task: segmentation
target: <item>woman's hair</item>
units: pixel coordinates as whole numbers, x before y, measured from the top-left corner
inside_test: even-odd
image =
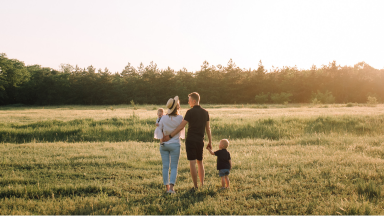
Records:
[[[170,116],[174,116],[179,115],[179,108],[180,108],[179,104],[177,105],[176,105],[175,109],[171,112],[173,113],[167,114]]]

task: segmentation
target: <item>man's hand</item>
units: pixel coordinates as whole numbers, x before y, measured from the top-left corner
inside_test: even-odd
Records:
[[[166,142],[170,140],[169,135],[167,135],[165,136],[163,132],[163,140],[162,138],[163,142]]]
[[[208,141],[207,149],[212,149],[212,143],[211,145],[212,141],[211,134],[210,123],[208,120],[206,123],[206,127],[205,127],[209,142]]]
[[[175,137],[185,126],[188,122],[185,120],[183,120],[179,125],[171,134],[172,134],[173,132]],[[163,132],[163,141],[166,142],[170,140],[170,139],[169,135],[165,136]]]

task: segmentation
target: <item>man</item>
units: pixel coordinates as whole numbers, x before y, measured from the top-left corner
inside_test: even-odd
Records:
[[[187,157],[190,163],[190,170],[195,189],[199,188],[198,187],[197,182],[197,174],[198,173],[200,181],[203,187],[205,173],[203,163],[204,132],[206,131],[209,141],[206,149],[212,149],[211,138],[211,133],[209,121],[209,116],[208,112],[199,105],[200,99],[200,95],[196,92],[188,94],[189,98],[188,103],[191,108],[187,112],[184,119],[180,124],[170,135],[164,136],[163,141],[167,141],[178,133],[184,128],[187,123],[189,124],[186,140],[185,144],[186,146]],[[198,172],[197,172],[196,167],[196,162],[198,166]]]

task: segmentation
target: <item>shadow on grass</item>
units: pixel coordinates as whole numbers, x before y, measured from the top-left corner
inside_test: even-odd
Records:
[[[22,185],[32,185],[37,184],[37,181],[32,179],[18,179],[12,178],[10,179],[4,179],[0,180],[0,186],[4,186],[3,187],[10,185],[17,185],[15,184]]]
[[[164,192],[160,195],[157,193],[153,194],[149,194],[143,198],[137,199],[132,199],[130,198],[127,204],[129,206],[136,206],[140,205],[143,207],[142,212],[147,215],[171,215],[180,214],[180,209],[188,209],[196,203],[203,202],[206,198],[215,196],[218,193],[214,186],[207,186],[202,189],[195,191],[187,189],[187,190],[176,190],[177,194],[168,194]],[[147,186],[151,186],[163,188],[163,184],[151,184]]]
[[[85,196],[92,196],[99,193],[103,192],[109,196],[116,196],[121,197],[121,192],[116,189],[111,187],[93,186],[81,186],[77,187],[71,186],[60,186],[62,187],[57,187],[46,189],[39,189],[38,187],[10,188],[12,189],[6,188],[0,191],[0,198],[19,198],[36,199],[45,198],[62,197]]]
[[[109,162],[87,161],[72,161],[69,163],[51,163],[47,164],[43,163],[19,164],[15,164],[15,163],[10,164],[4,163],[5,164],[0,164],[0,166],[3,166],[17,170],[35,170],[44,169],[42,170],[49,169],[47,170],[54,169],[59,169],[63,167],[63,165],[68,166],[68,168],[88,167],[89,166],[97,167],[118,168],[116,167],[123,168],[137,168],[130,164],[123,162],[117,162],[115,161]]]
[[[5,130],[0,131],[0,141],[4,142],[17,143],[27,143],[35,141],[36,142],[42,142],[46,141],[51,142],[58,141],[62,141],[71,140],[68,138],[71,138],[75,136],[77,136],[83,131],[80,129],[74,129],[72,130],[68,130],[64,131],[60,130],[36,131],[29,132],[10,130],[9,131]]]

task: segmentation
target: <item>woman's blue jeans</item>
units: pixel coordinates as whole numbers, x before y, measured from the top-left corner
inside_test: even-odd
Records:
[[[166,144],[160,145],[160,153],[162,158],[163,170],[162,172],[164,185],[168,185],[171,184],[175,185],[177,174],[178,165],[180,154],[180,143],[169,143],[171,144]],[[171,174],[169,179],[169,177],[169,168],[171,168]]]

